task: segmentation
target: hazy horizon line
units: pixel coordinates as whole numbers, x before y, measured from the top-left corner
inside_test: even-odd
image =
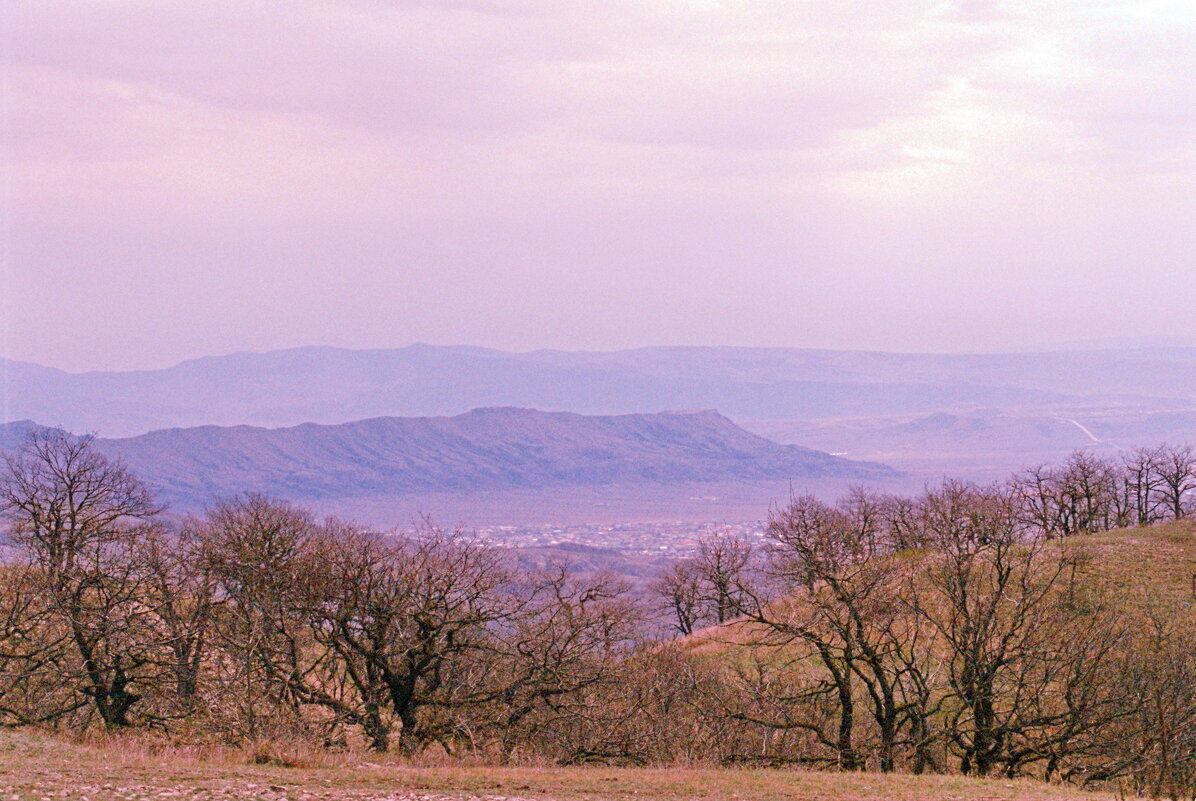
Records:
[[[242,349],[197,355],[171,361],[128,367],[102,367],[75,369],[57,366],[46,362],[0,354],[0,361],[27,364],[68,374],[153,372],[167,370],[198,361],[246,356],[264,356],[273,354],[302,351],[379,352],[398,351],[422,347],[445,350],[473,350],[515,355],[530,355],[540,353],[586,354],[611,354],[650,350],[696,350],[793,351],[823,353],[866,353],[870,354],[932,356],[986,356],[1042,354],[1076,351],[1139,350],[1178,348],[1183,349],[1196,348],[1196,335],[1190,336],[1150,336],[1045,342],[1021,347],[982,349],[888,349],[859,347],[822,347],[795,345],[709,344],[647,344],[628,347],[556,347],[512,348],[472,343],[437,343],[418,340],[399,345],[358,347],[328,344],[307,344],[265,349]]]

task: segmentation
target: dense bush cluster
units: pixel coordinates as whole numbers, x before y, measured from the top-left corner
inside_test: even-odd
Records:
[[[1137,790],[1190,796],[1196,786],[1196,656],[1192,613],[1180,597],[1134,597],[1092,567],[1090,552],[1075,535],[1187,516],[1196,474],[1192,450],[1167,448],[1135,452],[1116,465],[1079,453],[1060,468],[1031,470],[998,487],[947,482],[912,499],[853,492],[835,506],[801,496],[772,513],[762,542],[713,537],[645,590],[610,576],[580,576],[563,565],[536,571],[519,568],[508,552],[429,525],[406,535],[381,535],[252,495],[218,505],[201,518],[169,526],[142,483],[94,451],[88,439],[42,430],[5,461],[0,488],[8,556],[0,574],[0,725],[42,725],[69,729],[150,727],[180,738],[252,743],[279,739],[413,754],[431,749],[499,761],[800,764],[834,768],[1028,775],[1086,783],[1126,781]]]

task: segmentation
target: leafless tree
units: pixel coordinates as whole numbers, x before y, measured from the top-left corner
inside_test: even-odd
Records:
[[[1155,798],[1191,798],[1196,796],[1196,641],[1190,629],[1181,628],[1166,610],[1154,609],[1135,665],[1135,674],[1127,677],[1141,692],[1131,708],[1137,719],[1127,743],[1137,745],[1140,750],[1132,755],[1132,763],[1139,781],[1136,789]]]
[[[595,755],[593,745],[570,744],[560,737],[561,726],[586,716],[592,725],[603,722],[601,710],[594,710],[594,699],[616,694],[611,682],[618,682],[625,673],[627,657],[631,656],[641,628],[641,616],[630,595],[630,586],[623,580],[610,575],[572,576],[566,564],[557,564],[520,582],[523,601],[509,622],[498,630],[496,655],[486,680],[481,687],[485,701],[497,704],[501,711],[492,721],[501,732],[503,752],[509,756],[528,744],[538,743],[568,762],[584,761]],[[609,709],[616,719],[623,717],[620,711]]]
[[[769,644],[799,642],[811,648],[826,675],[827,697],[833,697],[838,718],[835,748],[840,769],[861,770],[865,764],[856,743],[857,713],[856,682],[863,684],[880,734],[880,769],[893,771],[900,707],[888,651],[891,643],[875,635],[884,629],[873,624],[873,616],[887,614],[887,603],[881,598],[889,567],[880,557],[885,549],[877,507],[854,496],[836,509],[810,496],[794,498],[789,505],[772,513],[766,533],[771,542],[767,574],[790,600],[779,604],[745,590],[751,602],[743,605],[743,613],[761,627]]]
[[[1148,526],[1161,519],[1159,496],[1159,471],[1162,455],[1160,448],[1138,448],[1123,456],[1122,463],[1123,481],[1132,500],[1134,518],[1133,523],[1139,526]]]
[[[672,628],[681,636],[688,636],[704,624],[705,610],[702,601],[702,576],[699,568],[693,559],[684,559],[673,562],[651,583],[651,590],[669,621]]]
[[[1160,448],[1156,470],[1158,481],[1157,492],[1160,504],[1166,508],[1173,519],[1182,519],[1187,515],[1192,494],[1196,491],[1196,449],[1190,446],[1171,446]]]
[[[216,606],[216,577],[197,530],[203,524],[190,519],[177,534],[169,534],[161,530],[153,530],[142,544],[139,554],[147,570],[142,600],[156,615],[161,634],[169,651],[169,669],[174,678],[175,699],[186,710],[198,697],[203,668],[215,622]]]
[[[1068,458],[1060,477],[1061,488],[1068,508],[1068,516],[1071,520],[1070,533],[1091,533],[1107,530],[1113,526],[1110,520],[1110,498],[1114,492],[1115,470],[1103,459],[1087,451],[1077,451]]]
[[[145,488],[86,439],[44,430],[5,460],[0,475],[0,520],[13,560],[0,566],[0,726],[124,727],[144,723],[259,742],[287,735],[412,753],[432,746],[494,759],[645,764],[677,760],[1022,775],[1084,783],[1130,781],[1135,792],[1182,797],[1196,787],[1196,732],[1190,610],[1161,596],[1147,617],[1090,569],[1089,552],[1107,544],[1077,535],[1189,514],[1194,480],[1191,448],[1146,448],[1113,463],[1079,452],[1061,466],[1028,469],[1006,485],[980,486],[950,482],[909,499],[857,490],[833,505],[805,495],[771,512],[762,545],[724,535],[704,540],[692,558],[675,562],[652,587],[680,638],[666,643],[645,634],[643,597],[615,576],[575,574],[565,563],[527,572],[503,549],[427,524],[410,533],[382,535],[251,494],[220,504],[176,530],[166,527]]]
[[[307,594],[306,567],[312,564],[313,544],[318,527],[308,512],[252,493],[214,506],[195,529],[197,551],[215,583],[215,599],[221,604],[221,614],[212,636],[221,650],[223,667],[213,685],[215,708],[229,710],[221,716],[234,729],[230,736],[258,740],[292,724],[298,725],[301,700],[297,692],[305,661],[303,622],[295,613]]]
[[[1114,499],[1118,492],[1118,474],[1116,468],[1087,451],[1077,451],[1060,467],[1042,465],[1028,469],[1014,476],[1009,484],[1017,498],[1022,522],[1033,526],[1050,538],[1105,531],[1112,526],[1117,516]]]
[[[325,541],[320,558],[326,565],[322,586],[307,599],[305,612],[317,642],[337,659],[320,662],[321,682],[302,684],[305,701],[326,705],[363,726],[374,750],[387,750],[394,719],[399,726],[401,749],[408,754],[433,741],[448,745],[455,735],[446,712],[469,700],[470,684],[460,673],[475,655],[495,651],[490,629],[513,614],[512,600],[507,590],[512,578],[497,551],[467,538],[464,534],[428,526],[411,536],[386,539],[374,535],[339,531],[334,541]],[[324,694],[329,675],[353,688],[356,707]]]
[[[859,685],[877,737],[877,767],[885,773],[898,768],[898,749],[903,740],[913,744],[915,771],[935,766],[929,751],[934,738],[929,721],[935,710],[927,649],[935,633],[900,601],[905,578],[895,552],[926,541],[924,527],[917,522],[916,507],[895,508],[892,500],[855,489],[836,508],[821,507],[807,499],[789,507],[770,521],[769,534],[774,543],[770,568],[800,588],[800,601],[813,609],[842,644],[849,678]],[[895,512],[899,515],[897,532],[892,527]],[[847,682],[836,679],[836,685],[846,689]]]
[[[11,727],[35,724],[55,724],[85,706],[88,700],[62,679],[74,671],[69,629],[61,625],[33,572],[23,565],[0,566],[0,726]]]
[[[1026,529],[1020,521],[1015,497],[1001,490],[949,484],[925,499],[927,526],[936,544],[926,576],[933,595],[915,599],[918,613],[937,629],[950,652],[947,677],[955,711],[946,722],[951,741],[960,753],[960,772],[987,775],[1000,765],[1012,776],[1026,760],[1046,757],[1046,744],[1060,745],[1060,728],[1074,736],[1077,730],[1089,730],[1102,720],[1103,704],[1087,692],[1122,633],[1118,627],[1090,614],[1078,616],[1073,577],[1080,563],[1069,548],[1049,543],[1043,533]],[[1086,636],[1077,636],[1076,627],[1083,625]],[[1043,701],[1067,700],[1062,706]]]
[[[673,563],[652,583],[651,590],[675,630],[684,637],[704,626],[724,624],[737,615],[742,599],[742,588],[751,583],[754,553],[751,542],[741,537],[723,533],[699,541],[696,555]]]
[[[749,541],[737,536],[722,534],[699,542],[695,565],[701,580],[699,584],[699,600],[704,601],[714,624],[723,624],[735,617],[741,604],[740,590],[749,579],[753,550]]]
[[[895,552],[926,548],[927,543],[924,538],[924,532],[919,521],[920,508],[916,499],[909,497],[890,495],[880,499],[880,512],[884,522],[883,526],[888,538],[890,549]]]
[[[69,634],[73,658],[77,659],[77,676],[68,679],[90,702],[108,729],[129,726],[131,709],[142,697],[142,685],[157,662],[155,635],[149,613],[138,597],[146,577],[137,551],[148,529],[145,523],[159,513],[146,487],[119,465],[98,453],[91,437],[75,437],[59,429],[38,429],[14,453],[5,455],[0,475],[0,511],[9,541],[16,547],[40,582],[52,616]]]

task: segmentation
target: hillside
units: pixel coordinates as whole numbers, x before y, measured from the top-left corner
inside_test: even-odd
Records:
[[[188,509],[248,490],[300,501],[402,494],[488,492],[545,488],[767,481],[888,478],[895,472],[881,465],[850,461],[817,451],[773,442],[746,431],[716,412],[668,413],[645,415],[594,416],[494,407],[440,418],[379,418],[338,425],[307,424],[279,429],[210,426],[157,431],[131,438],[98,440],[101,451],[124,460],[134,472],[157,487],[166,501]],[[14,445],[30,423],[5,425],[0,444]]]
[[[1005,408],[1139,408],[1153,410],[1191,409],[1196,399],[1196,349],[1175,347],[1101,351],[978,355],[945,355],[750,348],[648,348],[611,352],[542,351],[515,353],[480,348],[415,345],[390,351],[313,348],[201,358],[161,370],[71,373],[14,361],[1,362],[8,420],[30,419],[105,436],[128,436],[166,427],[246,424],[274,427],[310,422],[330,424],[382,416],[452,415],[483,406],[516,406],[590,414],[649,413],[672,408],[716,408],[737,421],[924,414],[947,410]]]
[[[1196,520],[1182,520],[1142,528],[1126,529],[1076,538],[1077,543],[1093,556],[1092,571],[1113,585],[1125,603],[1139,609],[1158,607],[1180,607],[1190,611],[1196,598]]]
[[[1088,582],[1101,585],[1118,599],[1124,611],[1134,614],[1157,609],[1181,609],[1190,614],[1196,601],[1196,520],[1179,520],[1148,526],[1073,537],[1066,541],[1088,557],[1084,570]],[[686,649],[695,653],[719,652],[750,640],[752,626],[742,622],[733,622],[721,627],[713,627],[695,633],[684,641]],[[897,557],[908,563],[906,556]]]

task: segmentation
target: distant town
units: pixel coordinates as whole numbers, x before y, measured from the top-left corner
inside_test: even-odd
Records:
[[[497,545],[508,547],[529,547],[577,544],[620,551],[627,554],[662,555],[685,557],[695,552],[700,541],[722,533],[743,538],[762,538],[764,531],[764,521],[708,522],[667,521],[582,525],[513,525],[478,527],[475,532],[479,538]]]

